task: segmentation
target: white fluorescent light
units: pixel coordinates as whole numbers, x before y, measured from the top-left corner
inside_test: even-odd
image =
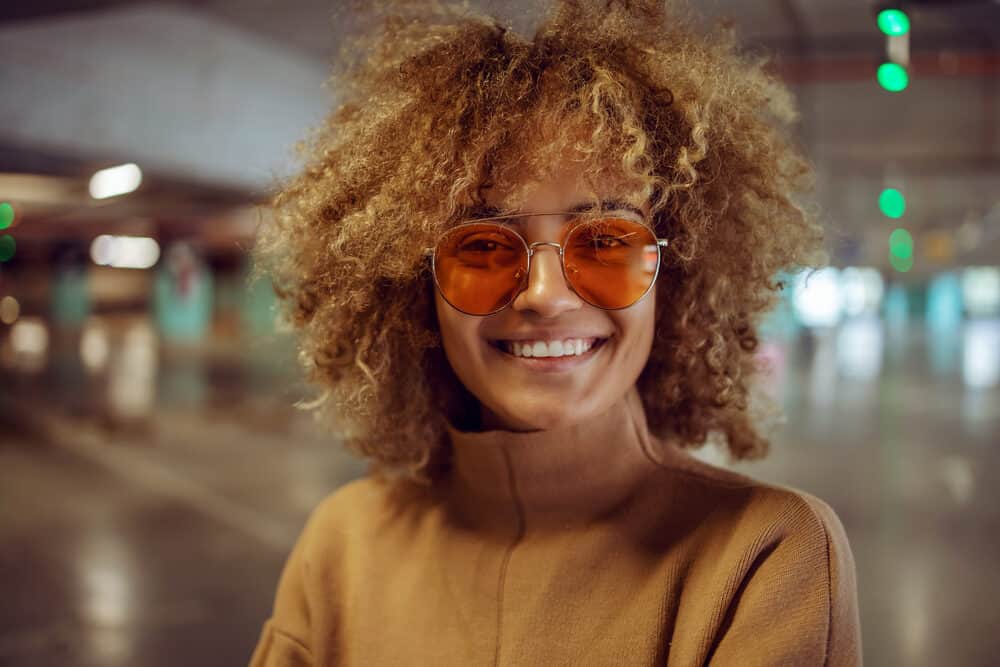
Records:
[[[840,282],[839,270],[833,267],[825,267],[814,271],[804,270],[797,274],[793,290],[792,305],[801,322],[809,327],[832,327],[838,323],[842,314],[843,300]]]
[[[91,245],[90,252],[92,260],[99,265],[117,268],[124,268],[147,269],[156,264],[160,255],[160,249],[158,244],[154,239],[146,237],[136,237],[101,235],[94,239]]]
[[[89,184],[90,195],[95,199],[102,199],[129,193],[137,189],[142,182],[142,174],[140,168],[134,163],[126,164],[97,171],[92,177]]]

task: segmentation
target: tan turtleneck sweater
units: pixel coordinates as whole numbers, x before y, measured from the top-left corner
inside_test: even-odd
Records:
[[[505,431],[465,432],[449,428],[454,455],[451,474],[435,487],[365,478],[340,488],[312,513],[282,572],[272,616],[265,624],[250,664],[254,667],[449,665],[624,665],[845,666],[862,664],[854,561],[842,524],[828,504],[802,491],[763,483],[707,464],[650,436],[638,392],[634,388],[608,412],[571,428],[523,433]]]

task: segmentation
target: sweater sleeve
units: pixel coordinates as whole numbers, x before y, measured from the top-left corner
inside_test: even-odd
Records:
[[[853,667],[862,665],[860,625],[854,559],[842,524],[832,509],[824,501],[798,491],[791,511],[795,517],[793,530],[775,544],[762,550],[748,572],[728,612],[711,655],[710,665],[717,667],[736,666],[810,665],[828,667]]]
[[[268,620],[265,624],[259,640],[250,662],[250,667],[312,667],[314,663],[308,648],[289,635],[276,628],[272,620]]]
[[[314,663],[312,653],[309,647],[310,612],[306,593],[307,589],[306,579],[307,561],[306,554],[309,549],[311,527],[316,521],[317,510],[310,518],[287,559],[280,576],[271,617],[265,623],[256,647],[249,663],[250,667],[311,667]]]

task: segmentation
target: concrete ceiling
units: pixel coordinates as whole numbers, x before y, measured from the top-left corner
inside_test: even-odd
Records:
[[[323,87],[329,63],[343,38],[361,25],[345,6],[329,0],[218,0],[147,3],[113,1],[85,2],[7,2],[0,11],[0,86],[0,171],[85,172],[95,165],[134,160],[163,182],[188,183],[194,188],[217,188],[221,192],[261,199],[278,176],[292,169],[292,147],[322,116],[336,93]],[[731,17],[749,47],[770,51],[797,96],[803,114],[797,138],[818,167],[820,199],[828,225],[847,240],[855,256],[842,260],[880,262],[878,241],[865,241],[888,226],[872,204],[886,183],[903,184],[911,201],[905,224],[915,232],[978,227],[977,242],[960,249],[953,262],[1000,262],[1000,241],[996,233],[1000,199],[1000,2],[989,0],[911,2],[913,82],[904,93],[888,94],[876,86],[871,75],[886,46],[875,28],[871,3],[836,0],[708,0],[695,3],[708,18]],[[544,12],[545,2],[482,0],[474,3],[528,34]]]

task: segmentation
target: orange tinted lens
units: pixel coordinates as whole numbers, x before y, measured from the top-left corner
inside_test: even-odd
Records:
[[[639,300],[651,286],[657,274],[659,254],[656,238],[649,228],[642,224],[626,219],[609,218],[584,223],[574,227],[566,241],[565,256],[567,278],[579,295],[594,306],[611,309],[625,308]]]
[[[501,309],[514,297],[527,268],[527,253],[522,240],[512,231],[499,225],[487,223],[473,223],[454,228],[443,237],[436,250],[434,270],[439,287],[445,299],[456,308],[470,314],[485,315]]]

